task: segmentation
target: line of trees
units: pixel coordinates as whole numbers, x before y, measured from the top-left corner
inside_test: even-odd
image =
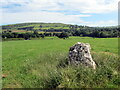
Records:
[[[10,38],[24,38],[25,40],[29,40],[31,38],[41,38],[39,37],[44,38],[44,34],[39,34],[38,32],[34,31],[34,33],[28,32],[24,33],[20,33],[9,31],[6,31],[2,32],[2,37],[3,39]]]
[[[105,31],[96,31],[98,30],[91,32],[89,32],[77,30],[78,31],[73,32],[72,35],[75,36],[86,36],[90,37],[103,38],[116,37],[120,36],[119,35],[118,31],[113,31],[109,32]]]
[[[64,38],[65,39],[69,37],[68,33],[64,32],[60,33],[40,33],[39,35],[38,31],[35,30],[33,33],[29,32],[23,33],[19,33],[10,31],[6,31],[2,32],[2,37],[3,39],[12,38],[24,38],[26,40],[30,40],[32,38],[44,38],[46,36],[56,36],[60,38]]]

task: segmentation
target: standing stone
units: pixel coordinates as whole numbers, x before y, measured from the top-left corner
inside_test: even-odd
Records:
[[[71,47],[70,46],[69,53],[69,64],[79,65],[81,63],[87,66],[92,67],[93,67],[94,70],[96,67],[96,65],[92,58],[90,52],[90,48],[91,50],[90,44],[86,43],[84,43],[78,42],[78,43]]]

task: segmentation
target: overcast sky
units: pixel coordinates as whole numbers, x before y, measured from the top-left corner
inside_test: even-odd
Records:
[[[118,21],[118,1],[120,0],[0,0],[0,11],[2,15],[1,16],[2,22],[0,22],[0,25],[9,24],[19,23],[30,22],[41,22],[58,23],[75,24],[79,25],[96,26],[113,26],[117,25]]]

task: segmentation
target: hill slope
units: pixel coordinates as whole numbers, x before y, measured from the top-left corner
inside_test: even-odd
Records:
[[[119,33],[118,35],[118,28],[117,26],[107,27],[94,27],[82,26],[69,24],[57,23],[21,23],[19,24],[4,25],[0,27],[2,27],[2,29],[1,31],[6,31],[10,32],[8,31],[12,32],[10,31],[15,32],[32,32],[36,30],[37,31],[40,33],[42,32],[42,33],[46,32],[55,33],[63,32],[67,32],[70,34],[68,35],[75,36],[81,36],[96,37],[118,37]]]
[[[12,30],[38,30],[43,29],[41,30],[48,29],[53,29],[51,28],[56,29],[69,29],[70,24],[54,23],[21,23],[19,24],[15,24],[7,25],[3,25],[2,28],[4,30],[9,30],[7,29]]]

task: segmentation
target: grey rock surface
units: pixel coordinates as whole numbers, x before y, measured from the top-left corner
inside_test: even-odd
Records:
[[[96,65],[92,58],[91,54],[90,53],[90,48],[91,50],[90,44],[86,43],[84,43],[78,42],[78,43],[71,47],[70,46],[69,53],[69,64],[79,65],[81,63],[89,67],[93,67],[91,68],[96,69]]]

